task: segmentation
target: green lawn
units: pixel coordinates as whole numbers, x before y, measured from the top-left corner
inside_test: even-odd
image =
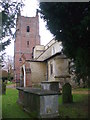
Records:
[[[90,88],[75,88],[77,89],[73,89],[73,91],[89,91],[90,89]]]
[[[67,118],[65,117],[72,118],[88,118],[88,95],[84,94],[86,95],[82,94],[73,94],[73,103],[69,104],[62,104],[62,96],[59,97],[59,109],[60,117],[63,118]]]
[[[7,87],[9,85],[15,84],[13,82],[7,81],[7,85],[6,83]]]
[[[0,94],[0,120],[2,116],[2,96]]]
[[[2,114],[3,118],[29,118],[31,117],[20,108],[22,107],[18,105],[16,101],[17,101],[18,97],[18,91],[15,89],[11,89],[7,88],[6,95],[3,95],[2,98]]]
[[[71,104],[62,104],[62,96],[59,96],[59,108],[60,118],[67,118],[65,117],[74,118],[87,118],[88,112],[88,96],[87,94],[83,95],[85,94],[73,94],[73,103]],[[2,98],[2,108],[3,118],[27,118],[25,119],[29,118],[29,119],[31,118],[29,114],[28,114],[24,111],[23,110],[21,107],[21,106],[18,105],[16,101],[17,101],[18,97],[18,91],[15,89],[13,89],[7,88],[6,95],[3,95]]]

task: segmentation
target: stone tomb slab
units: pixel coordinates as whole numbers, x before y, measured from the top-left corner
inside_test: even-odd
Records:
[[[19,101],[20,104],[22,104],[25,110],[34,115],[35,118],[55,118],[59,116],[58,105],[59,107],[58,102],[58,97],[59,93],[58,92],[45,90],[40,89],[36,88],[38,89],[32,88],[16,88],[19,90],[19,94],[22,94],[23,96],[23,97],[19,97]],[[22,100],[20,100],[22,98],[24,99]]]

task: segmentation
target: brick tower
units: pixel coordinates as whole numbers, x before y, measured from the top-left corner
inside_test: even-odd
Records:
[[[39,28],[39,19],[38,12],[37,10],[36,15],[35,17],[25,17],[20,15],[20,14],[19,12],[18,17],[16,23],[16,38],[14,44],[14,60],[15,76],[15,80],[18,81],[20,80],[20,64],[21,56],[23,53],[27,60],[28,60],[32,59],[33,55],[32,57],[32,51],[35,46],[35,45],[39,45],[40,43]]]

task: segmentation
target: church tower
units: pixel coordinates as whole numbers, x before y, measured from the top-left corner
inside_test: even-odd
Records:
[[[19,11],[16,23],[16,38],[14,44],[14,60],[15,76],[15,80],[18,80],[16,81],[20,80],[20,64],[21,56],[23,53],[26,59],[27,60],[31,60],[33,58],[32,53],[33,49],[36,45],[40,45],[40,41],[39,30],[39,19],[38,12],[37,10],[36,15],[35,17],[25,17],[20,15],[20,13]]]

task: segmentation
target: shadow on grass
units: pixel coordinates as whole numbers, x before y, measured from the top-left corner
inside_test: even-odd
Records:
[[[63,104],[62,101],[62,96],[59,97],[59,109],[60,117],[63,118],[88,118],[88,95],[80,94],[73,94],[73,103],[69,104]]]
[[[87,118],[88,116],[88,95],[86,94],[73,94],[73,103],[71,104],[62,104],[62,97],[60,94],[59,99],[59,109],[60,119],[63,118]],[[22,119],[27,120],[29,119],[31,120],[35,119],[31,117],[34,117],[34,114],[32,115],[27,114],[22,108],[20,105],[18,105],[16,101],[17,101],[18,97],[18,91],[15,89],[8,88],[6,91],[6,95],[3,95],[2,98],[2,112],[3,118],[8,118],[6,119],[12,118],[19,119],[17,118],[24,120]]]

